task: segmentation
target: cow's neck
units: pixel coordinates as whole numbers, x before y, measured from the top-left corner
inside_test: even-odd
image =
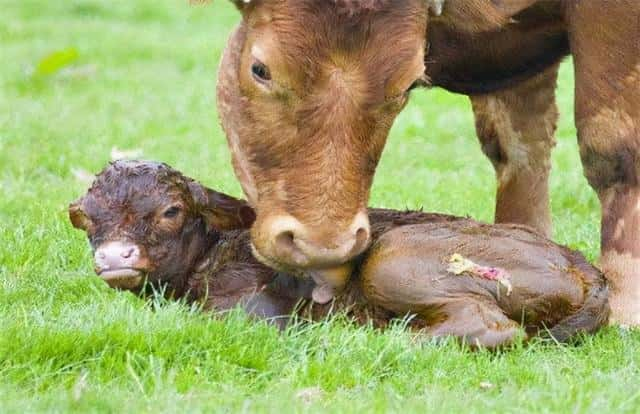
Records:
[[[454,92],[473,95],[492,92],[503,89],[534,76],[569,54],[569,44],[561,0],[539,0],[530,7],[513,15],[510,22],[495,30],[474,31],[460,23],[454,24],[445,18],[435,18],[429,23],[428,34],[428,48],[426,56],[426,72],[435,86],[439,86]]]

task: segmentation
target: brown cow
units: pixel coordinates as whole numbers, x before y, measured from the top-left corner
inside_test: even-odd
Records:
[[[488,225],[466,219],[434,214],[374,209],[370,210],[373,245],[360,259],[344,291],[328,304],[317,304],[310,300],[316,288],[311,279],[278,272],[256,261],[251,252],[248,228],[255,217],[246,203],[204,187],[164,164],[134,161],[119,161],[110,165],[98,175],[88,193],[68,208],[74,226],[86,231],[93,248],[96,271],[110,286],[139,291],[146,279],[152,287],[166,286],[165,292],[170,296],[203,303],[205,309],[222,311],[239,305],[259,318],[276,318],[285,324],[289,315],[297,309],[301,315],[317,319],[324,318],[333,310],[348,311],[357,320],[383,326],[395,317],[415,314],[412,324],[433,336],[453,336],[466,339],[470,344],[493,347],[509,343],[524,330],[525,336],[536,335],[545,328],[559,341],[567,340],[579,332],[591,332],[605,323],[608,315],[607,288],[602,274],[587,263],[582,255],[552,243],[528,228],[520,225]],[[449,263],[449,258],[455,255],[459,262]],[[475,261],[472,265],[462,263],[471,259]]]
[[[349,261],[365,248],[370,238],[366,209],[372,179],[392,122],[403,107],[412,88],[428,83],[470,96],[483,149],[495,167],[498,181],[495,221],[529,224],[548,236],[551,230],[548,179],[557,115],[554,93],[559,61],[568,54],[573,54],[576,78],[576,125],[586,176],[600,198],[603,214],[600,264],[606,272],[612,288],[613,321],[633,325],[640,325],[640,188],[638,184],[640,132],[640,2],[633,0],[512,0],[235,0],[243,19],[231,38],[221,64],[218,88],[219,111],[233,157],[234,168],[249,201],[258,213],[251,240],[261,261],[280,268],[327,268]]]

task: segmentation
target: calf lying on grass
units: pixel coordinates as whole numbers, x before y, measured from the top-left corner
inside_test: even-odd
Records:
[[[493,347],[508,343],[523,331],[529,337],[546,329],[558,340],[566,340],[578,332],[592,332],[606,322],[608,314],[607,289],[601,273],[586,262],[582,255],[550,242],[527,228],[515,225],[487,225],[467,219],[435,214],[370,209],[373,244],[358,260],[344,291],[328,304],[313,303],[311,299],[314,284],[313,279],[276,272],[260,263],[252,256],[248,228],[256,217],[246,203],[204,187],[164,164],[134,161],[117,161],[99,174],[87,194],[69,207],[69,215],[74,226],[86,231],[94,251],[96,271],[110,286],[139,292],[143,287],[163,285],[172,297],[202,303],[205,309],[220,311],[240,306],[260,318],[279,318],[283,325],[293,312],[319,320],[335,310],[346,311],[358,321],[382,326],[394,318],[413,313],[412,325],[434,336],[456,336],[472,344]]]

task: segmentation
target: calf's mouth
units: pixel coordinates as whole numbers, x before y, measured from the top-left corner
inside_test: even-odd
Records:
[[[144,279],[145,273],[141,270],[133,268],[124,267],[122,268],[103,270],[96,270],[97,275],[112,288],[129,289],[133,289],[142,285]]]
[[[121,239],[106,242],[97,247],[94,253],[94,262],[96,274],[106,282],[111,288],[130,289],[134,289],[140,286],[143,282],[145,274],[148,273],[149,261],[144,248],[129,240]]]

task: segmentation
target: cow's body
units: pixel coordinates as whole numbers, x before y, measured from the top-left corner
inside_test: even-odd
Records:
[[[220,113],[232,148],[235,168],[251,204],[257,209],[258,219],[252,235],[257,254],[273,266],[329,267],[350,260],[369,240],[368,224],[362,217],[374,171],[390,124],[404,103],[396,92],[422,79],[414,73],[421,17],[425,18],[424,71],[431,84],[471,96],[478,134],[484,151],[495,167],[498,181],[496,221],[530,224],[546,235],[550,234],[548,179],[557,118],[555,91],[558,65],[561,58],[571,53],[575,63],[576,123],[585,174],[600,199],[603,211],[600,264],[611,282],[613,321],[639,326],[640,320],[640,2],[633,0],[519,0],[499,2],[488,0],[445,0],[442,10],[432,5],[438,0],[360,0],[338,1],[290,0],[278,2],[271,0],[236,1],[244,19],[227,48],[219,80]],[[255,88],[249,72],[255,59],[269,69],[266,82]],[[288,154],[287,163],[280,162],[279,153]],[[318,133],[308,136],[309,127]],[[339,211],[336,199],[345,207]]]
[[[551,221],[549,211],[548,179],[557,113],[554,94],[559,60],[570,52],[574,57],[576,100],[575,115],[581,154],[587,178],[599,197],[603,210],[600,265],[608,276],[612,290],[613,320],[637,326],[640,322],[640,232],[640,193],[638,189],[640,130],[640,3],[633,1],[536,1],[532,6],[513,16],[515,22],[486,33],[462,33],[436,19],[429,29],[430,52],[426,59],[427,71],[435,85],[469,95],[473,106],[478,134],[484,151],[496,168],[498,182],[496,221],[525,223],[535,227],[544,234],[551,234]]]

